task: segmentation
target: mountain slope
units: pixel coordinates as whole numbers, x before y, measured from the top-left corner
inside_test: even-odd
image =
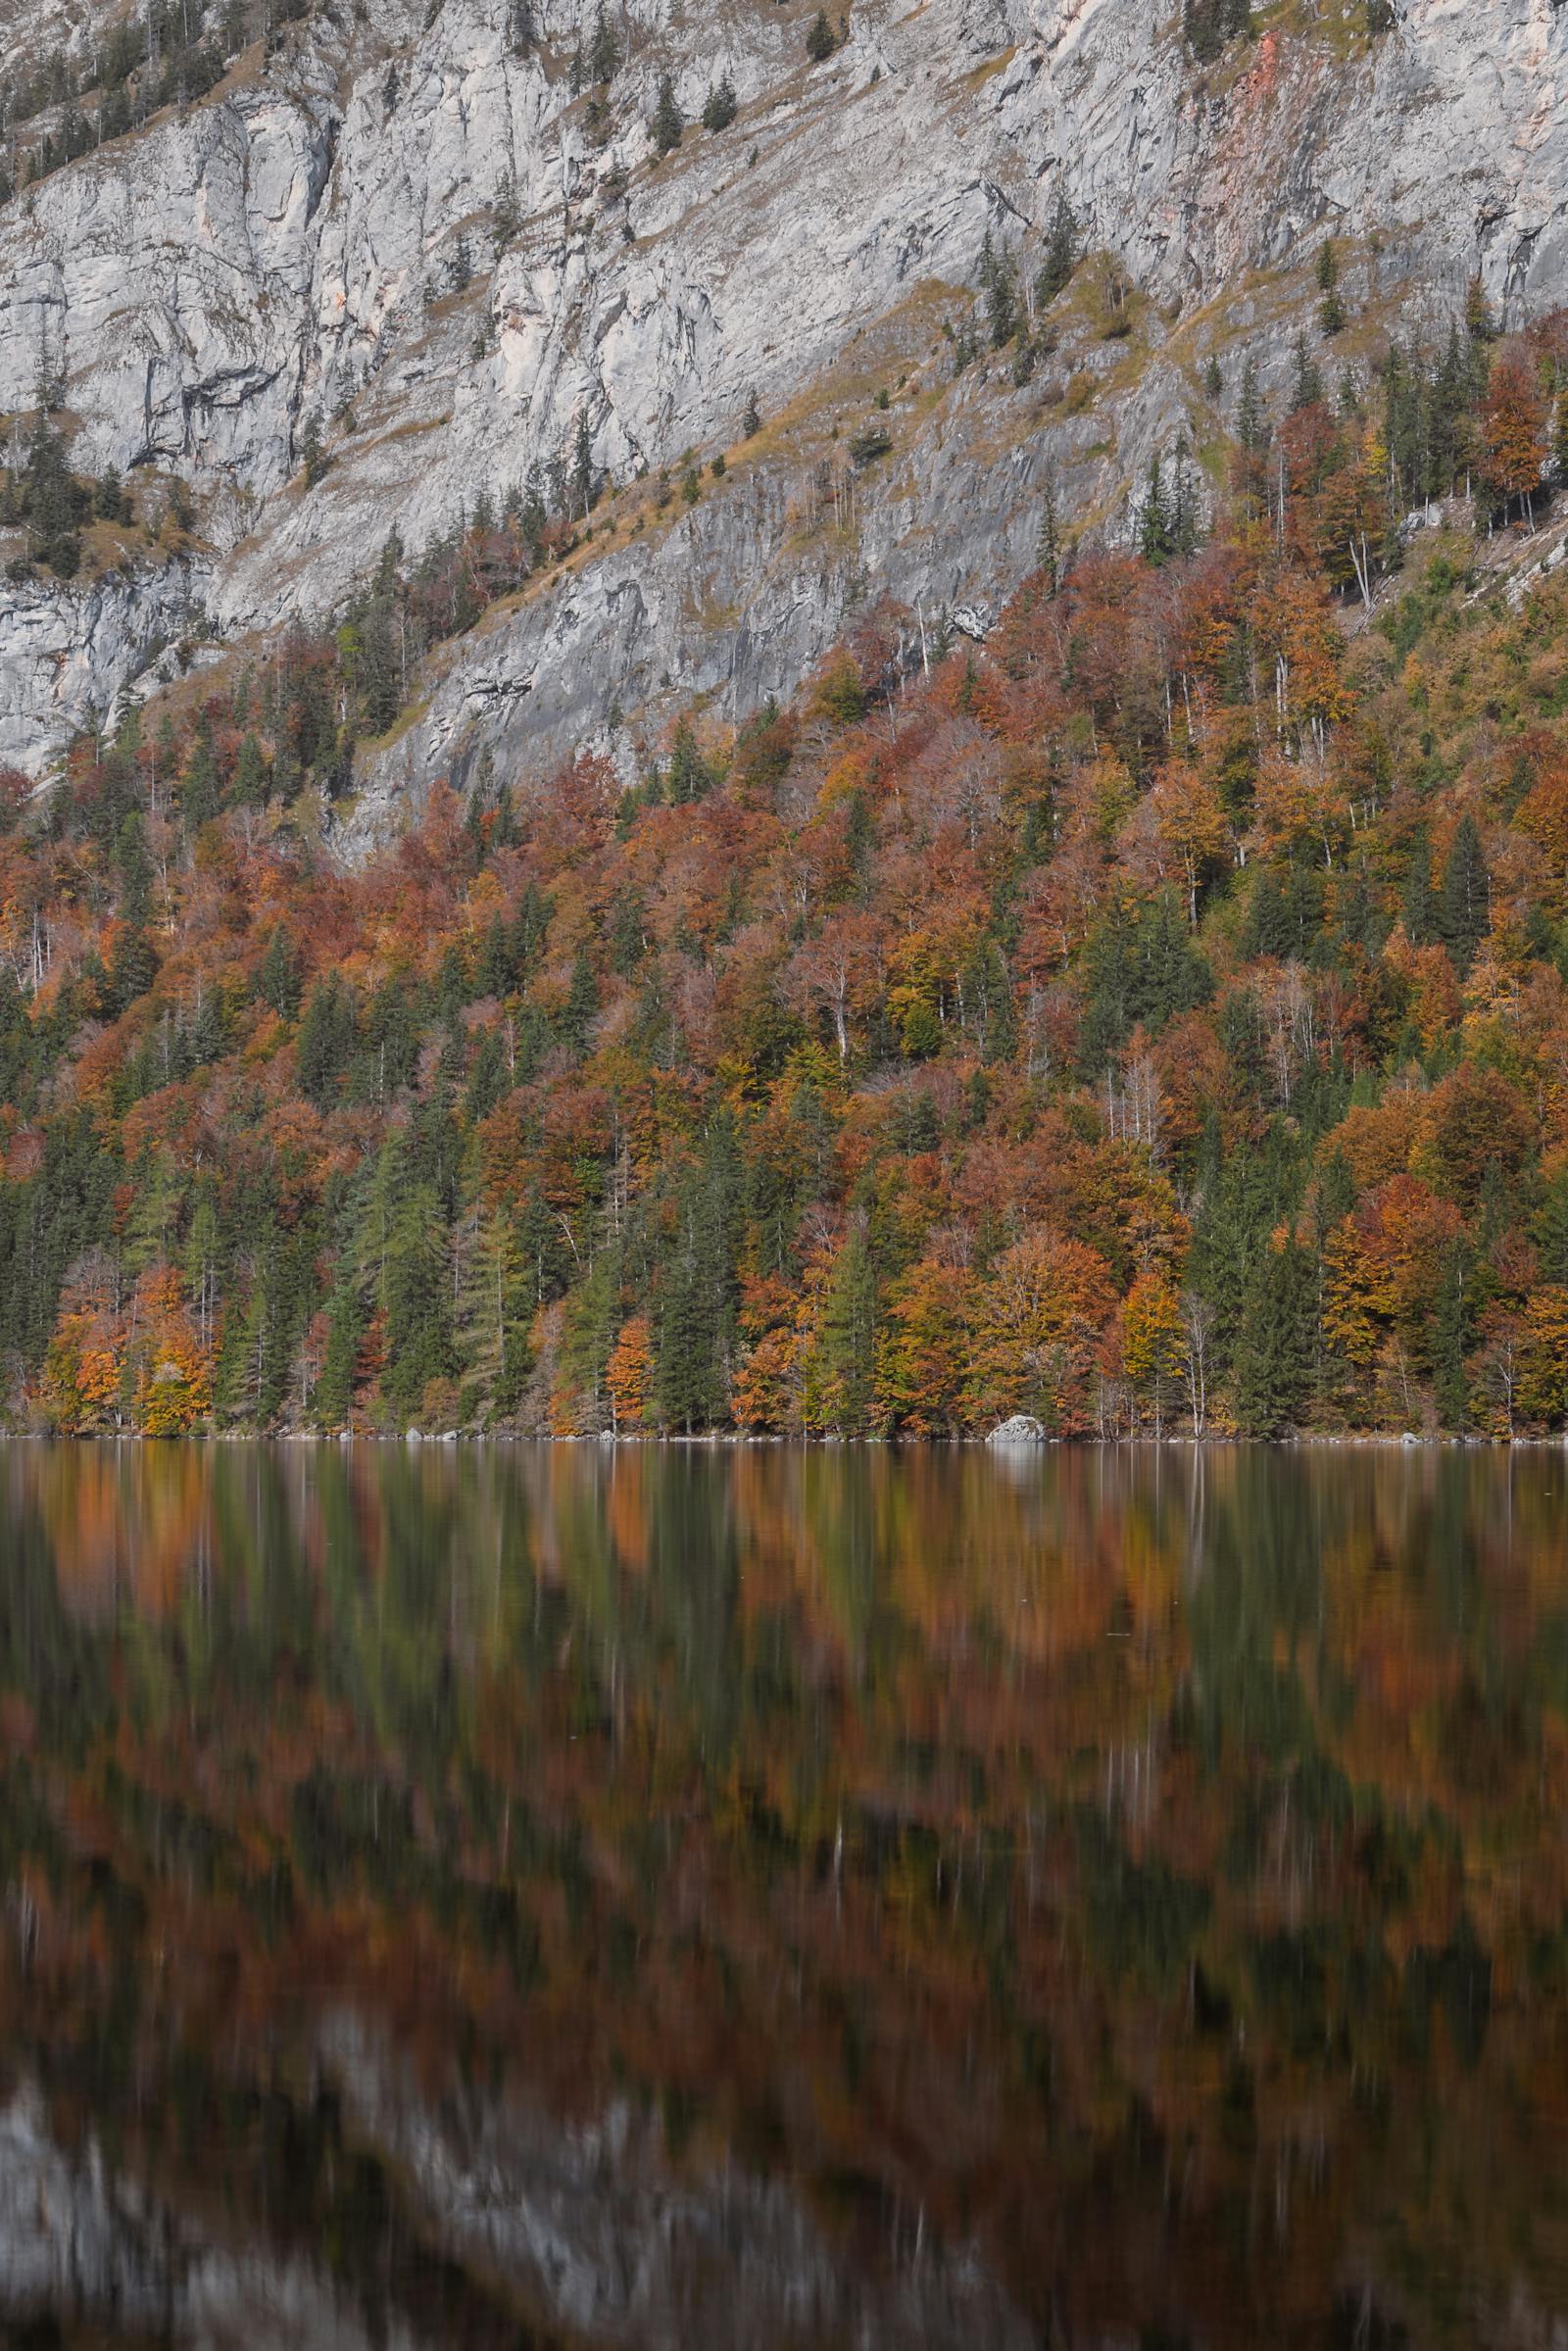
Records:
[[[131,470],[157,540],[101,552],[132,568],[112,590],[23,578],[0,592],[0,753],[36,772],[91,710],[103,718],[163,640],[184,633],[248,648],[295,617],[323,618],[373,565],[390,530],[417,551],[483,497],[570,466],[584,426],[592,493],[614,486],[616,526],[450,664],[427,714],[392,757],[362,753],[362,779],[380,808],[481,751],[554,754],[593,730],[634,771],[607,722],[703,692],[731,716],[794,681],[878,588],[929,611],[1012,585],[1032,563],[1047,479],[1071,511],[1118,528],[1154,449],[1216,436],[1200,369],[1217,352],[1232,399],[1244,352],[1282,384],[1322,234],[1342,239],[1358,311],[1371,321],[1454,307],[1477,270],[1494,305],[1534,306],[1563,275],[1567,22],[1548,0],[1413,0],[1374,38],[1363,6],[1274,9],[1208,62],[1147,1],[858,8],[830,60],[807,59],[808,8],[734,7],[713,18],[641,10],[610,27],[623,60],[604,86],[573,91],[572,58],[592,16],[541,9],[521,56],[514,11],[458,0],[431,12],[386,1],[284,26],[240,52],[210,95],[164,111],[18,194],[0,215],[0,407],[21,417],[51,378],[78,474]],[[1053,329],[1058,351],[1019,387],[1004,367],[954,376],[942,323],[963,325],[987,230],[1030,280],[1061,193],[1096,279]],[[632,477],[735,448],[753,396],[769,432],[694,512],[649,506]],[[855,474],[853,512],[815,487],[885,388],[890,456]],[[663,73],[691,126],[662,162],[649,132]],[[739,115],[716,135],[695,123],[706,93],[727,74]],[[314,422],[330,468],[308,489],[299,468]]]

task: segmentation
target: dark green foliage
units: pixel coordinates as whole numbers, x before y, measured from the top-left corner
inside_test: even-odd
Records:
[[[1474,818],[1466,813],[1459,821],[1445,868],[1437,908],[1439,934],[1461,975],[1467,974],[1479,947],[1491,928],[1491,881]]]
[[[666,72],[660,79],[656,107],[651,128],[656,153],[662,159],[680,145],[684,128],[684,122],[676,99],[672,77]]]
[[[812,65],[826,62],[834,53],[838,45],[837,38],[824,9],[819,9],[807,33],[806,53]]]
[[[732,1122],[717,1119],[705,1138],[701,1160],[676,1197],[672,1244],[663,1255],[659,1297],[656,1391],[660,1417],[668,1428],[690,1431],[726,1418],[734,1349],[737,1266],[743,1194],[741,1163]]]
[[[621,49],[618,36],[609,22],[602,4],[596,7],[593,29],[586,56],[586,71],[589,81],[598,84],[609,84],[621,64]]]
[[[1252,0],[1184,0],[1182,27],[1196,57],[1206,64],[1217,59],[1232,39],[1252,29]]]
[[[703,127],[710,133],[718,133],[729,127],[735,120],[738,112],[738,103],[732,81],[726,72],[709,91],[702,113]]]
[[[1287,1435],[1301,1423],[1311,1392],[1316,1309],[1316,1274],[1312,1253],[1291,1239],[1283,1247],[1263,1249],[1245,1292],[1236,1364],[1236,1411],[1239,1426],[1245,1435],[1269,1439]]]
[[[300,445],[300,454],[306,489],[311,489],[318,484],[329,468],[330,461],[322,440],[318,418],[314,414],[307,419]]]
[[[297,1041],[300,1090],[317,1107],[325,1110],[334,1104],[353,1056],[358,1031],[356,1006],[352,990],[334,975],[318,982],[306,1004]]]
[[[1337,253],[1333,239],[1326,239],[1320,249],[1316,269],[1317,281],[1320,292],[1319,318],[1324,334],[1332,338],[1342,331],[1346,323],[1346,313],[1340,290],[1340,276]]]
[[[1069,284],[1076,267],[1077,222],[1063,189],[1058,186],[1048,230],[1045,256],[1036,276],[1034,290],[1037,307],[1043,310]]]
[[[25,461],[18,470],[0,469],[0,524],[25,525],[29,560],[52,569],[58,577],[69,580],[74,576],[81,563],[80,528],[94,514],[95,486],[77,479],[68,467],[65,441],[50,420],[46,408],[39,406],[26,445]]]
[[[663,777],[664,795],[673,806],[687,805],[705,797],[715,781],[714,775],[703,758],[690,720],[685,718],[678,722],[671,744],[670,754]]]
[[[1401,917],[1406,935],[1414,946],[1431,944],[1439,935],[1440,911],[1438,896],[1433,887],[1429,846],[1425,828],[1420,828],[1414,838],[1401,906]]]
[[[1173,560],[1195,554],[1200,539],[1193,473],[1185,441],[1178,441],[1174,464],[1167,472],[1158,454],[1152,458],[1139,519],[1140,553],[1156,568]]]
[[[1098,926],[1088,950],[1086,1001],[1079,1053],[1086,1076],[1099,1074],[1108,1057],[1123,1047],[1138,1023],[1153,1034],[1176,1013],[1205,1003],[1213,993],[1213,973],[1195,943],[1175,892],[1163,891],[1131,921],[1114,916]]]
[[[991,345],[999,350],[1012,339],[1020,323],[1015,274],[1008,255],[997,246],[989,226],[985,235],[979,267],[979,281]]]

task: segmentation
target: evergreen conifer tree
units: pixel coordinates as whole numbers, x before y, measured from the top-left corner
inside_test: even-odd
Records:
[[[1235,1406],[1238,1425],[1247,1436],[1268,1438],[1284,1436],[1299,1425],[1311,1390],[1314,1350],[1316,1285],[1312,1253],[1291,1239],[1280,1249],[1265,1247],[1260,1252],[1245,1294],[1235,1374]]]
[[[703,108],[702,121],[704,128],[711,133],[721,132],[732,124],[738,113],[738,106],[734,86],[726,72],[716,85],[710,87]]]
[[[1345,308],[1340,291],[1340,276],[1337,251],[1333,240],[1327,238],[1319,250],[1316,273],[1320,293],[1319,316],[1323,333],[1330,338],[1338,335],[1344,328],[1346,321]]]
[[[1406,935],[1412,945],[1421,946],[1431,944],[1439,935],[1439,901],[1433,884],[1427,833],[1424,826],[1417,830],[1412,846],[1401,904],[1401,918]]]
[[[657,154],[662,159],[681,144],[684,122],[676,98],[672,76],[666,72],[661,76],[655,113],[652,124],[652,135]]]
[[[1035,281],[1036,308],[1045,309],[1070,283],[1076,265],[1076,220],[1063,189],[1058,187],[1047,234],[1045,255]]]
[[[1438,905],[1438,931],[1461,976],[1467,974],[1481,943],[1490,929],[1490,877],[1474,818],[1467,813],[1459,821],[1445,868]]]

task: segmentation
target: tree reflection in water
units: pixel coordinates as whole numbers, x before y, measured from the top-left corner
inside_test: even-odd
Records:
[[[23,1445],[0,1450],[8,1531],[0,1589],[1,2046],[0,2314],[94,2340],[93,2328],[200,2337],[216,2311],[288,2313],[276,2340],[503,2342],[1525,2342],[1568,2307],[1568,2206],[1561,2166],[1568,1973],[1568,1622],[1562,1461],[1555,1453],[1054,1450],[1001,1461],[979,1450]]]

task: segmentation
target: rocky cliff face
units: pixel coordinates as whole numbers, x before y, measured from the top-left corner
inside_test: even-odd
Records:
[[[1278,377],[1312,297],[1309,265],[1324,234],[1339,238],[1359,332],[1452,316],[1473,273],[1517,315],[1560,292],[1568,263],[1568,13],[1549,0],[1401,0],[1392,30],[1369,37],[1360,2],[1292,0],[1203,70],[1154,0],[866,0],[829,62],[807,62],[808,5],[741,0],[715,13],[646,0],[612,22],[626,54],[596,116],[566,70],[593,11],[546,0],[524,56],[508,0],[338,0],[239,60],[200,104],[160,115],[17,195],[0,213],[0,412],[25,413],[44,374],[61,385],[74,467],[189,484],[195,526],[174,563],[147,555],[108,581],[0,583],[0,756],[40,773],[71,731],[169,667],[198,612],[220,646],[255,646],[294,616],[326,617],[395,531],[416,549],[476,500],[566,457],[585,418],[596,473],[610,485],[589,543],[443,655],[413,725],[360,759],[366,822],[386,822],[408,792],[482,754],[532,761],[593,737],[627,763],[670,698],[705,697],[726,718],[794,680],[856,612],[885,591],[918,615],[1007,586],[1032,561],[1047,475],[1080,524],[1117,531],[1151,454],[1184,430],[1199,452],[1220,448],[1243,351]],[[1051,320],[1055,348],[1024,385],[985,359],[956,377],[944,329],[966,318],[986,230],[1030,272],[1059,189],[1090,257]],[[664,72],[689,122],[727,73],[739,117],[659,161],[648,128]],[[647,496],[661,469],[729,453],[694,507]],[[857,468],[844,452],[881,391],[889,453]],[[300,456],[314,418],[331,467],[307,490]],[[739,418],[754,392],[765,425],[743,442]],[[43,0],[12,0],[19,28],[49,14]],[[1211,352],[1228,387],[1216,405],[1203,388]]]

